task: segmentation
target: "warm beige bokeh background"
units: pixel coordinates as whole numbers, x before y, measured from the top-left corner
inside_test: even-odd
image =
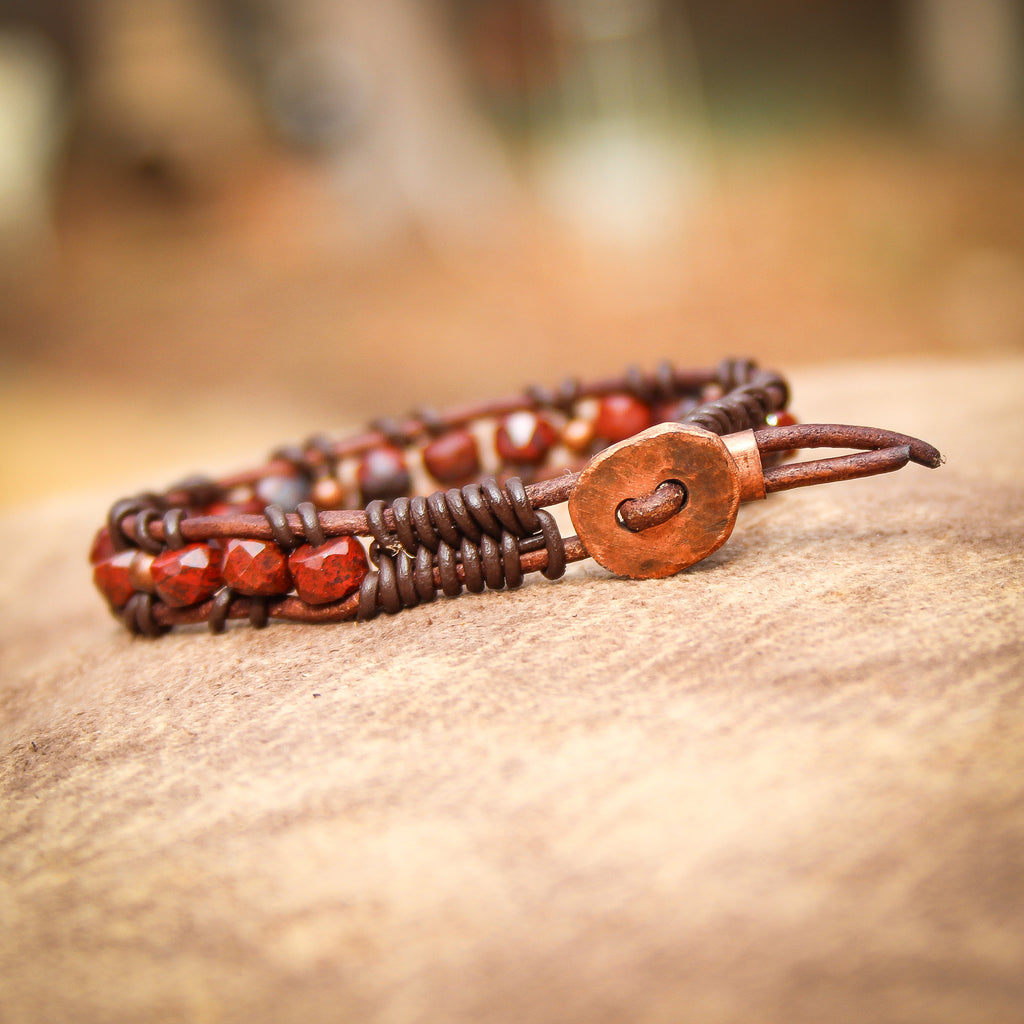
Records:
[[[831,16],[792,0],[769,12],[734,1],[732,15],[764,34],[756,70],[743,65],[756,38],[714,22],[704,5],[694,4],[687,38],[708,80],[677,127],[684,156],[666,194],[672,229],[624,239],[570,227],[536,167],[553,152],[587,184],[588,166],[574,149],[570,89],[552,90],[570,114],[533,132],[488,119],[473,122],[508,159],[500,200],[480,202],[472,176],[488,163],[470,150],[463,165],[426,158],[420,188],[467,198],[461,220],[385,174],[353,186],[346,161],[382,167],[423,125],[408,97],[421,82],[411,71],[393,106],[409,123],[380,128],[391,149],[315,157],[282,148],[253,114],[251,100],[179,3],[157,3],[131,34],[108,33],[104,74],[90,76],[92,105],[53,191],[52,235],[8,261],[0,323],[0,499],[9,504],[71,489],[162,486],[167,467],[206,469],[261,456],[270,445],[419,405],[501,394],[527,383],[615,372],[629,362],[701,364],[735,352],[780,368],[839,359],[946,353],[984,358],[1024,348],[1024,147],[1014,117],[977,124],[950,104],[916,105],[913,56],[888,39],[894,25],[868,4],[861,34],[850,34],[850,5],[836,5]],[[465,55],[466,40],[411,38],[409,62]],[[463,115],[461,79],[432,84],[437,109]],[[494,65],[494,26],[486,23],[471,70]],[[832,28],[823,45],[791,38],[800,24]],[[404,74],[386,47],[375,54],[389,83]],[[132,6],[108,0],[96,8],[113,20]],[[806,111],[817,75],[823,84],[819,111]],[[381,9],[381,19],[405,17],[397,2]],[[748,49],[732,56],[721,49],[739,38]],[[367,196],[387,211],[376,225]],[[791,71],[794,52],[813,70]],[[634,193],[653,187],[641,174]]]
[[[1024,169],[1015,0],[227,0],[0,0],[0,505],[0,923],[0,1020],[102,1022],[567,1024],[1018,1022],[1024,999],[1024,675],[1024,499],[1018,466],[1024,430]],[[746,507],[727,546],[671,580],[624,581],[582,561],[561,582],[437,603],[359,624],[179,631],[152,643],[129,637],[94,594],[84,553],[111,500],[194,471],[228,469],[314,431],[348,428],[371,416],[669,359],[702,364],[745,352],[792,375],[797,414],[916,432],[943,450],[947,465],[786,494]],[[297,113],[331,129],[330,100],[347,97],[351,132],[302,154],[272,133],[257,101],[277,58],[326,77]],[[88,12],[83,37],[52,38],[79,62],[74,109],[49,94],[42,50],[4,50],[3,12]],[[216,6],[279,12],[286,30],[265,36],[249,89],[200,15]],[[18,84],[73,125],[51,189],[27,171],[54,140],[4,121]],[[344,71],[355,94],[333,91],[331,72]],[[446,34],[429,15],[462,15]]]

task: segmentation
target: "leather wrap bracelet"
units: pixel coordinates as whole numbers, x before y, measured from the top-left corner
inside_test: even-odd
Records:
[[[664,363],[650,374],[632,368],[620,379],[584,384],[570,380],[556,389],[530,388],[521,396],[448,411],[421,410],[404,420],[379,420],[359,436],[338,440],[321,437],[274,452],[265,466],[218,480],[190,478],[162,493],[145,493],[115,503],[91,550],[94,580],[115,614],[131,632],[155,638],[174,626],[203,623],[219,633],[230,619],[246,618],[259,628],[273,618],[308,623],[366,619],[464,592],[518,587],[530,571],[557,580],[568,563],[591,557],[615,574],[638,579],[671,576],[718,549],[731,534],[740,502],[763,499],[769,492],[893,471],[912,461],[933,469],[943,461],[937,449],[916,438],[876,428],[830,424],[798,424],[788,411],[789,390],[784,378],[745,359],[731,359],[710,370],[679,371]],[[854,454],[783,465],[780,459],[802,448],[858,449]],[[565,502],[577,535],[564,538],[549,508]]]

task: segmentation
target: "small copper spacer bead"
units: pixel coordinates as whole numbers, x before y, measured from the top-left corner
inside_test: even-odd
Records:
[[[154,582],[152,574],[152,567],[155,556],[141,550],[136,552],[129,568],[129,576],[133,589],[138,592],[154,593]]]
[[[562,429],[562,440],[566,447],[572,451],[581,454],[587,454],[594,440],[595,434],[593,423],[586,419],[578,418],[569,421]]]
[[[324,476],[317,479],[313,485],[311,495],[313,501],[320,509],[337,509],[343,507],[345,498],[344,489],[338,479],[332,476]]]

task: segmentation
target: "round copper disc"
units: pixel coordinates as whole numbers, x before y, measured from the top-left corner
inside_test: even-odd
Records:
[[[604,450],[584,468],[568,501],[569,515],[590,556],[615,574],[637,579],[667,577],[702,559],[722,545],[733,530],[741,493],[733,461],[720,437],[700,428],[665,422]],[[664,523],[635,533],[620,522],[617,512],[623,501],[651,494],[663,481],[676,480],[685,486],[688,498],[679,512]]]

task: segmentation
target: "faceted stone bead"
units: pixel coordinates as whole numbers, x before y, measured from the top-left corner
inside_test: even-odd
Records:
[[[479,453],[475,437],[468,430],[454,430],[429,443],[423,450],[423,461],[428,472],[438,481],[445,484],[458,485],[466,483],[480,472]]]
[[[511,414],[503,419],[496,430],[495,443],[498,456],[506,462],[515,464],[536,465],[542,463],[557,439],[557,432],[548,420],[529,411],[520,411]]]
[[[95,536],[90,552],[90,563],[94,566],[115,554],[113,544],[107,527],[102,527]]]
[[[377,499],[389,502],[400,496],[408,494],[411,488],[411,479],[403,452],[397,448],[389,445],[381,445],[365,453],[357,468],[357,479],[363,505]]]
[[[117,553],[101,561],[94,567],[93,576],[95,584],[114,609],[123,608],[136,591],[131,583],[131,565],[136,553],[135,549],[129,549]]]
[[[626,439],[650,427],[653,422],[652,409],[646,404],[628,393],[613,393],[602,398],[599,404],[595,424],[595,431],[598,436],[611,443]]]
[[[156,556],[153,561],[151,571],[156,593],[166,604],[176,607],[184,607],[195,604],[212,596],[222,583],[220,567],[221,552],[204,543],[193,543],[179,549],[167,550]]]
[[[343,599],[358,590],[368,572],[368,563],[364,547],[354,537],[344,536],[332,539],[318,547],[303,545],[290,554],[288,561],[296,592],[301,599],[309,604],[318,605]]]
[[[259,480],[254,489],[254,499],[260,510],[271,504],[280,505],[287,512],[294,512],[297,506],[310,498],[310,482],[306,477],[298,473],[292,474],[277,474],[265,477]]]
[[[272,596],[286,593],[292,587],[285,553],[274,542],[231,538],[225,546],[222,558],[222,574],[224,582],[238,593],[255,596]]]

